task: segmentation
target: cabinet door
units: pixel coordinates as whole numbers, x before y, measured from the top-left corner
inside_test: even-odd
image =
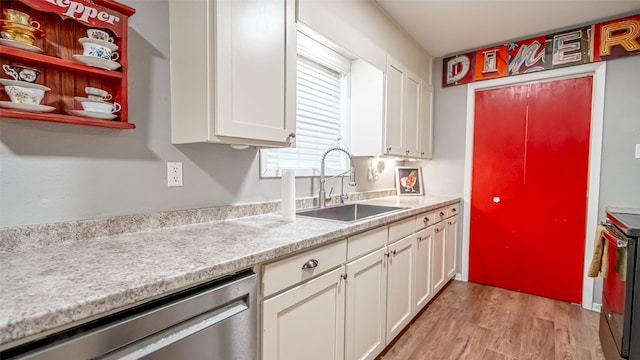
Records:
[[[387,285],[387,331],[386,338],[388,343],[408,324],[412,317],[413,301],[414,267],[413,263],[414,259],[415,237],[413,234],[388,246],[389,258]]]
[[[424,87],[423,85],[421,97],[421,110],[420,133],[419,145],[420,151],[419,156],[420,158],[431,159],[432,155],[433,111],[433,91],[431,87]]]
[[[289,140],[289,136],[295,129],[296,41],[295,8],[295,0],[236,1],[228,0],[216,0],[216,70],[215,75],[217,100],[215,136],[257,139],[282,143]]]
[[[344,359],[344,316],[345,298],[344,283],[342,277],[344,273],[344,266],[274,297],[263,302],[262,360],[284,360],[315,359],[319,360],[338,359]]]
[[[389,57],[387,60],[386,85],[386,107],[385,130],[385,153],[395,155],[405,155],[405,150],[403,142],[403,114],[404,112],[403,103],[405,87],[404,83],[405,79],[405,70],[403,66]]]
[[[419,140],[420,136],[419,129],[419,125],[421,121],[421,111],[420,107],[422,99],[422,83],[421,79],[411,72],[407,71],[406,74],[406,89],[403,104],[404,108],[403,127],[403,140],[405,155],[415,157],[419,156]]]
[[[432,293],[431,282],[431,267],[432,255],[431,257],[433,235],[434,231],[434,225],[420,231],[416,235],[416,241],[415,276],[414,299],[415,309],[414,313],[416,313],[424,307],[431,298]]]
[[[431,282],[433,290],[431,296],[435,296],[438,291],[444,286],[445,282],[445,241],[446,223],[445,221],[441,221],[434,226],[434,231],[432,253],[432,261],[431,274],[432,278]]]
[[[456,272],[456,260],[457,238],[457,221],[458,217],[457,215],[445,220],[447,221],[447,225],[445,233],[445,266],[446,278],[450,279],[454,277]]]
[[[373,359],[385,348],[385,334],[387,279],[386,257],[387,251],[386,247],[347,264],[346,269],[347,276],[346,283],[345,344],[345,359]]]

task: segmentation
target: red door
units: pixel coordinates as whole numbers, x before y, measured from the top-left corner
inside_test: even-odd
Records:
[[[586,77],[522,85],[476,92],[475,105],[474,140],[471,209],[469,277],[472,281],[576,303],[581,302],[586,217],[587,185],[592,92],[592,76]]]

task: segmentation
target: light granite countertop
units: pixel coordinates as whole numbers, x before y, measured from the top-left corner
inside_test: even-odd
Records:
[[[94,238],[78,243],[49,244],[39,248],[18,249],[0,254],[0,349],[5,349],[28,340],[32,340],[129,307],[151,299],[302,250],[343,238],[376,226],[382,225],[435,208],[459,202],[459,197],[418,196],[414,197],[388,197],[365,201],[368,203],[406,207],[406,210],[346,224],[337,222],[299,217],[293,222],[283,222],[279,213],[243,217],[236,219],[172,227],[162,229]]]

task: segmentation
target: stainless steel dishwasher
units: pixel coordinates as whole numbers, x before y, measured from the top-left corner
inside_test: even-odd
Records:
[[[257,359],[257,320],[256,303],[257,287],[256,276],[250,269],[236,274],[185,290],[65,331],[59,334],[0,353],[0,359],[45,359],[49,360],[94,359],[98,360],[125,359],[173,359],[196,360],[201,359],[232,360],[243,359],[252,360]]]

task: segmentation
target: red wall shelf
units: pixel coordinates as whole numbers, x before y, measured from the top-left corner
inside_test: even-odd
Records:
[[[93,19],[80,19],[81,13],[71,14],[68,8],[60,7],[56,3],[40,0],[0,0],[0,17],[4,8],[12,8],[29,14],[31,18],[41,24],[40,30],[44,33],[44,37],[37,39],[34,45],[42,49],[43,53],[32,52],[0,44],[0,65],[8,64],[25,65],[41,71],[36,83],[49,87],[41,104],[54,107],[53,111],[48,113],[32,112],[6,108],[0,108],[0,119],[29,120],[72,124],[117,129],[134,129],[135,125],[128,122],[128,18],[135,13],[135,9],[111,0],[73,0],[85,7],[91,7],[118,18],[113,24],[103,22],[97,17]],[[83,48],[78,39],[87,36],[86,30],[90,28],[99,28],[109,32],[118,48],[120,69],[109,70],[91,66],[75,61],[73,55],[83,55]],[[70,115],[71,110],[82,110],[81,104],[74,97],[86,97],[84,88],[88,86],[102,88],[111,94],[113,99],[108,102],[118,102],[122,107],[115,120],[106,120]],[[0,101],[8,101],[9,97],[5,92],[0,90]],[[1,70],[0,78],[12,79]]]

